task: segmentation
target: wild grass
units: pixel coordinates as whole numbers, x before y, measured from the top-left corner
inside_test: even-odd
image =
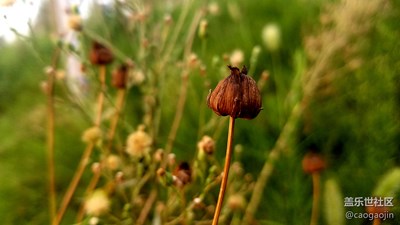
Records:
[[[93,5],[90,18],[79,20],[80,14],[73,6],[69,12],[74,24],[66,36],[51,40],[48,30],[11,45],[0,45],[2,54],[11,56],[0,60],[0,131],[3,135],[0,140],[0,174],[4,183],[0,189],[0,217],[7,224],[211,224],[222,178],[228,120],[217,116],[207,107],[206,100],[209,90],[215,88],[218,81],[229,75],[226,65],[249,66],[250,75],[257,81],[263,100],[263,109],[258,117],[250,121],[237,120],[235,126],[235,143],[227,188],[219,224],[363,224],[371,222],[365,219],[344,220],[343,210],[366,211],[364,207],[344,208],[343,197],[372,197],[376,190],[392,190],[386,194],[394,198],[394,206],[388,209],[395,214],[395,219],[373,223],[396,224],[400,218],[397,175],[381,180],[385,173],[394,174],[399,165],[399,65],[398,61],[400,5],[395,1],[379,0],[305,1],[301,0],[256,2],[222,1],[117,1],[112,5]],[[302,158],[308,151],[317,152],[326,160],[326,167],[320,173],[317,185],[302,169]],[[114,59],[110,64],[98,66],[91,63],[90,54],[94,40],[112,52]],[[126,87],[114,88],[112,78],[121,65],[126,65]],[[318,213],[313,222],[311,212]]]

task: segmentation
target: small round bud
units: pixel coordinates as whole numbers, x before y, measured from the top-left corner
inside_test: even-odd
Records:
[[[150,151],[150,147],[152,143],[152,139],[144,130],[144,126],[139,126],[138,130],[134,132],[128,136],[127,143],[126,152],[130,155],[136,157],[141,157],[146,154]]]
[[[109,168],[111,170],[116,170],[120,167],[121,163],[121,160],[119,156],[115,155],[109,155],[107,158],[106,164],[108,169]]]
[[[101,166],[99,162],[96,162],[92,164],[91,169],[94,174],[97,174],[101,172]]]
[[[271,51],[275,51],[279,49],[281,40],[281,34],[279,26],[278,26],[275,24],[268,24],[263,28],[262,33],[262,39],[267,49]]]
[[[234,118],[254,119],[258,115],[262,108],[262,101],[260,92],[255,81],[251,77],[247,75],[247,70],[244,66],[241,71],[236,67],[228,66],[231,72],[231,74],[226,78],[218,83],[217,87],[211,92],[209,94],[207,98],[207,104],[217,115],[224,116],[228,115]]]

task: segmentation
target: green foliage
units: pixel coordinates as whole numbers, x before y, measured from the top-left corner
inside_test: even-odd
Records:
[[[345,46],[333,55],[317,58],[312,55],[314,48],[321,52],[346,34],[341,34],[329,42],[324,42],[324,38],[338,31],[335,22],[342,1],[306,1],[302,0],[236,1],[215,1],[118,1],[113,5],[93,5],[90,18],[83,21],[83,31],[75,33],[81,46],[76,47],[66,41],[60,41],[62,56],[55,69],[62,72],[66,69],[63,61],[68,53],[76,56],[84,69],[80,94],[74,93],[67,79],[57,79],[55,86],[56,114],[55,149],[57,206],[59,206],[86,146],[80,139],[86,129],[92,127],[96,116],[96,104],[100,87],[98,67],[91,64],[89,58],[92,41],[96,40],[109,47],[116,57],[112,65],[107,66],[107,85],[101,130],[107,134],[117,106],[116,97],[119,91],[112,88],[109,76],[116,67],[129,59],[133,64],[130,76],[140,73],[144,75],[144,82],[128,87],[117,130],[110,149],[106,147],[109,140],[104,136],[95,146],[87,167],[96,162],[104,163],[110,151],[119,156],[122,162],[118,169],[124,173],[124,183],[116,183],[117,170],[104,169],[96,188],[106,191],[111,202],[111,211],[99,217],[102,224],[133,224],[138,220],[147,200],[152,204],[144,225],[159,220],[172,224],[182,222],[194,224],[211,219],[216,201],[226,142],[227,119],[216,117],[206,105],[206,99],[209,89],[214,88],[219,80],[228,75],[227,65],[235,50],[242,50],[244,58],[240,65],[252,65],[250,75],[260,84],[263,97],[263,109],[257,118],[251,121],[237,120],[234,141],[237,145],[222,218],[224,223],[242,224],[253,195],[262,199],[253,218],[261,224],[309,224],[312,206],[313,187],[311,177],[302,172],[301,161],[307,151],[312,150],[324,154],[328,167],[321,173],[321,212],[319,224],[335,224],[336,218],[342,224],[365,224],[363,220],[344,220],[341,197],[371,197],[376,189],[388,183],[380,178],[399,165],[400,129],[400,66],[399,62],[400,6],[397,1],[378,1],[389,3],[364,24],[371,24],[362,35],[350,34]],[[0,176],[3,182],[0,188],[0,216],[3,224],[45,224],[49,222],[46,151],[46,124],[48,117],[46,110],[46,95],[40,88],[40,82],[48,79],[44,69],[51,64],[57,46],[47,38],[48,33],[35,33],[35,36],[24,38],[8,45],[0,45]],[[61,224],[73,224],[88,195],[84,192],[94,176],[90,169],[86,169]],[[152,140],[149,152],[138,158],[126,153],[128,136],[138,132],[141,123]],[[266,24],[276,24],[281,34],[280,47],[275,51],[269,51],[262,36],[262,30]],[[193,173],[193,181],[182,188],[173,181],[178,163],[184,161],[189,162]],[[262,176],[260,172],[275,150],[281,156],[271,163],[272,172],[262,193],[254,193],[253,189]],[[164,167],[154,156],[159,147],[176,155],[176,164]],[[215,141],[214,155],[201,155],[198,144],[205,134]],[[308,80],[319,65],[323,67],[312,88]],[[395,213],[395,219],[384,223],[398,222],[400,218],[398,200],[390,211]],[[206,34],[203,38],[198,32],[201,20],[207,21]],[[310,46],[309,41],[312,36],[329,46]],[[258,58],[251,60],[255,46],[261,49]],[[335,209],[322,212],[329,202],[335,205]],[[89,224],[92,217],[85,215],[82,224]],[[208,7],[217,3],[218,14]],[[283,135],[288,126],[294,127],[287,136]],[[201,205],[191,205],[197,197],[201,200]],[[301,106],[301,114],[294,114],[296,106]],[[164,168],[165,175],[158,175],[160,166]],[[398,182],[392,179],[389,187],[395,187]],[[398,199],[399,192],[391,192],[392,197]],[[363,206],[354,211],[365,212]],[[324,21],[326,15],[333,20]],[[175,136],[173,127],[178,124]],[[156,192],[156,200],[150,201]]]

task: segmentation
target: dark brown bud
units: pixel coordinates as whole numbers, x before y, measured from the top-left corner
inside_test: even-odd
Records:
[[[122,63],[112,74],[112,86],[118,89],[122,89],[126,88],[127,81],[129,68],[128,67],[127,65],[123,64]]]
[[[258,115],[262,108],[262,104],[261,95],[256,83],[250,76],[247,76],[247,70],[244,66],[241,71],[236,67],[228,66],[231,72],[230,76],[219,82],[215,89],[208,94],[207,101],[207,105],[217,114],[221,116],[226,116],[228,115],[234,118],[254,119]]]
[[[308,152],[304,157],[302,161],[302,165],[303,169],[304,172],[310,174],[324,170],[326,168],[326,164],[324,158],[318,153],[312,152]]]
[[[191,169],[189,163],[185,162],[183,162],[178,165],[178,167],[174,170],[173,174],[176,178],[176,180],[174,180],[174,182],[178,187],[182,187],[187,184],[191,182]]]
[[[100,43],[96,41],[94,41],[92,45],[92,47],[90,51],[90,62],[95,65],[105,65],[110,63],[113,61],[114,57],[110,49],[109,49]]]

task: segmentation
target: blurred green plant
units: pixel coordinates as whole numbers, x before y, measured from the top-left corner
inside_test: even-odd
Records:
[[[320,215],[319,224],[343,223],[339,198],[360,196],[368,197],[388,182],[380,176],[399,165],[400,128],[399,117],[399,34],[400,4],[396,1],[378,0],[306,1],[300,0],[251,2],[253,1],[199,1],[162,2],[158,1],[117,1],[113,4],[93,5],[89,19],[82,19],[77,8],[71,7],[68,23],[76,40],[49,41],[47,33],[29,37],[11,45],[1,45],[0,76],[0,131],[3,135],[0,140],[0,174],[4,181],[0,191],[0,216],[3,224],[49,224],[48,214],[53,217],[53,224],[211,224],[221,178],[221,168],[225,145],[226,119],[215,117],[205,104],[209,88],[228,75],[226,65],[250,65],[250,73],[257,81],[263,97],[263,110],[255,121],[236,124],[234,158],[228,182],[227,195],[221,218],[222,224],[309,224],[313,204],[311,179],[301,170],[301,159],[310,149],[325,156],[328,166],[320,175],[324,212]],[[49,158],[54,164],[54,195],[59,220],[55,220],[54,206],[48,210],[43,207],[47,194],[45,154],[46,122],[50,120],[45,107],[45,95],[39,92],[39,80],[48,80],[41,85],[54,109],[54,150],[54,156]],[[99,68],[89,61],[94,40],[110,50],[115,59],[112,64]],[[381,224],[397,224],[399,219],[398,192],[391,192],[395,200],[391,210],[396,217]],[[111,74],[119,74],[121,64],[127,77],[111,78]],[[368,220],[345,220],[345,224],[365,224]],[[335,210],[325,211],[328,203],[335,204]],[[73,66],[64,62],[73,57],[77,63]],[[128,82],[117,88],[113,86],[121,80]],[[99,74],[106,74],[104,83],[99,78]],[[75,172],[75,185],[69,184]],[[354,211],[365,212],[364,207],[358,207]],[[54,88],[54,93],[49,94],[49,85]],[[391,180],[393,188],[399,182]]]

